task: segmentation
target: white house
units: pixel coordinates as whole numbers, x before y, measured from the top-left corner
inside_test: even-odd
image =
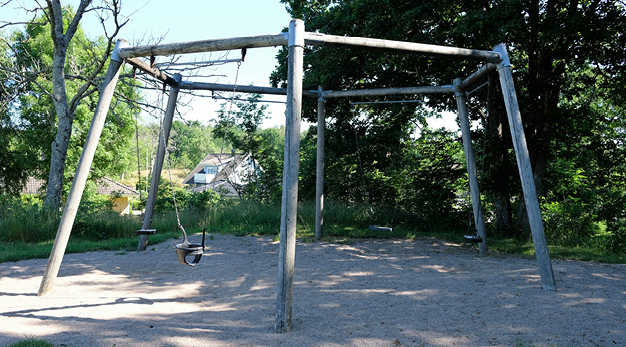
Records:
[[[218,193],[222,196],[231,197],[237,197],[238,193],[234,186],[238,187],[247,184],[249,178],[254,172],[262,170],[256,161],[251,158],[250,154],[237,154],[233,152],[232,154],[220,154],[216,153],[208,154],[191,172],[183,181],[182,183],[190,186],[189,191],[196,192],[204,191],[210,189]]]

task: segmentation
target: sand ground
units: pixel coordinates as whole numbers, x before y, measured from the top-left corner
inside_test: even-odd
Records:
[[[433,239],[415,240],[364,240],[349,244],[297,242],[292,331],[284,334],[274,333],[279,244],[266,237],[238,237],[214,234],[207,241],[207,253],[196,268],[179,265],[174,251],[175,239],[149,248],[145,253],[98,252],[66,255],[52,293],[43,297],[36,296],[47,260],[32,260],[0,264],[0,347],[28,337],[43,338],[58,346],[482,346],[626,346],[626,266],[574,261],[552,261],[558,292],[547,292],[542,289],[535,260],[508,256],[478,256],[475,249]]]

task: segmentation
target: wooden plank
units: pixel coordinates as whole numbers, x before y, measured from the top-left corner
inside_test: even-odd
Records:
[[[416,53],[431,56],[442,56],[453,57],[497,63],[501,61],[499,56],[496,52],[463,48],[435,45],[419,43],[388,40],[358,37],[349,37],[323,34],[319,33],[308,33],[305,41],[307,45],[338,47],[353,48],[370,49],[392,53]]]
[[[475,72],[459,83],[456,87],[460,90],[464,91],[472,85],[480,81],[481,77],[482,78],[491,72],[496,70],[497,64],[489,63],[482,66]]]
[[[207,52],[233,50],[247,48],[269,47],[276,46],[284,46],[287,42],[287,35],[284,33],[274,35],[270,35],[216,39],[202,40],[198,41],[175,43],[138,46],[125,48],[120,51],[120,57],[125,58],[144,57]]]
[[[318,242],[323,236],[324,195],[324,156],[325,134],[325,102],[324,95],[321,85],[318,89],[317,115],[318,119],[317,126],[317,151],[316,174],[316,214],[315,237]]]
[[[290,332],[292,325],[293,283],[294,279],[298,188],[299,160],[300,132],[300,125],[302,105],[303,50],[304,44],[304,24],[302,20],[295,19],[290,22],[289,29],[289,44],[286,125],[281,216],[279,262],[279,272],[275,326],[275,330],[280,333]]]
[[[530,226],[543,288],[548,291],[556,291],[556,285],[544,230],[538,198],[527,145],[524,133],[523,125],[517,99],[507,51],[505,44],[500,44],[493,48],[502,56],[503,60],[497,67],[499,75],[512,137],[525,201],[529,218]]]
[[[177,81],[163,72],[158,69],[159,68],[152,67],[147,63],[144,62],[138,58],[127,58],[126,62],[132,66],[161,81],[167,84],[172,87],[176,86]]]
[[[458,85],[463,81],[460,78],[453,81],[457,89],[455,93],[457,104],[463,143],[470,186],[471,199],[473,208],[474,220],[477,231],[482,240],[479,244],[479,253],[484,255],[488,250],[485,226],[484,223],[482,206],[480,194],[480,189],[474,155],[472,146],[469,119],[466,104],[466,96],[464,92],[458,89]]]
[[[113,54],[101,90],[100,96],[81,156],[79,161],[68,197],[64,208],[51,253],[38,292],[38,296],[48,295],[52,290],[60,268],[80,202],[99,140],[116,86],[123,61],[117,54],[121,48],[128,45],[128,41],[118,40],[115,45]]]
[[[371,89],[350,90],[342,91],[324,91],[324,98],[356,97],[377,96],[403,95],[418,94],[443,94],[454,93],[452,86],[423,86],[421,87],[389,88]]]
[[[153,167],[153,172],[143,220],[141,229],[145,230],[150,228],[159,184],[165,155],[165,150],[169,139],[169,135],[176,107],[179,88],[177,87],[171,87],[166,110],[159,138],[157,153]],[[148,243],[149,234],[140,234],[137,251],[145,251]],[[176,86],[178,86],[182,77],[180,74],[175,74],[173,77]]]
[[[223,91],[228,91],[232,92],[234,89],[236,92],[247,93],[265,94],[276,95],[287,95],[287,88],[281,88],[267,87],[244,85],[220,84],[216,83],[194,82],[185,81],[181,83],[181,89],[192,90],[200,90]],[[317,92],[303,90],[301,95],[309,97],[317,97]]]

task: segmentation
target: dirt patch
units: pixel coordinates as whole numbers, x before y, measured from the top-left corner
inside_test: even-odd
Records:
[[[535,260],[514,257],[478,256],[475,249],[433,239],[417,240],[366,240],[348,244],[297,242],[292,332],[279,335],[273,331],[278,273],[278,243],[266,237],[236,237],[228,235],[210,235],[207,253],[196,268],[178,265],[174,249],[175,240],[150,247],[143,253],[98,252],[66,255],[52,294],[44,297],[36,296],[47,260],[32,260],[0,264],[0,347],[27,337],[43,338],[59,346],[498,346],[626,346],[626,266],[574,261],[552,261],[559,291],[547,292],[542,289]]]

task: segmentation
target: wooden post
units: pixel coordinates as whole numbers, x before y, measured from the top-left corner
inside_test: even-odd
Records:
[[[288,65],[288,78],[285,147],[284,158],[283,183],[281,215],[279,263],[279,271],[275,325],[275,330],[280,333],[290,332],[291,328],[293,287],[294,277],[296,232],[299,162],[300,127],[302,92],[304,33],[304,24],[303,20],[293,19],[289,25],[289,35],[288,46],[289,50]]]
[[[488,250],[486,233],[484,224],[479,182],[478,181],[475,160],[472,146],[469,119],[466,104],[466,96],[465,92],[456,88],[463,80],[459,78],[454,80],[456,98],[460,123],[467,168],[470,186],[471,199],[473,208],[474,220],[477,231],[482,240],[479,244],[479,254],[485,254]]]
[[[143,220],[141,229],[146,230],[150,228],[159,184],[165,155],[165,150],[169,139],[169,135],[176,107],[179,87],[170,87],[170,92],[167,106],[159,138],[158,149],[153,168],[153,172]],[[137,252],[145,251],[148,243],[149,234],[140,234]],[[182,78],[180,74],[176,74],[172,77],[179,85]]]
[[[497,65],[492,63],[487,63],[480,67],[480,68],[465,79],[456,85],[456,88],[465,91],[467,88],[481,80],[484,76],[497,69]]]
[[[84,189],[99,140],[118,79],[123,60],[118,54],[121,48],[129,45],[127,41],[119,39],[116,43],[102,87],[99,100],[95,110],[90,129],[76,170],[71,189],[64,208],[53,247],[43,277],[38,293],[39,296],[47,295],[53,288],[63,257]]]
[[[526,141],[520,112],[512,76],[510,63],[507,50],[505,44],[500,44],[494,47],[494,51],[498,52],[502,60],[497,69],[499,75],[516,156],[521,181],[531,229],[532,236],[542,283],[544,289],[548,291],[556,291],[556,286],[544,229],[529,154]]]
[[[323,236],[323,224],[324,202],[324,156],[325,134],[325,104],[324,95],[321,85],[318,89],[317,115],[318,119],[317,126],[317,152],[316,175],[316,217],[315,237],[318,242]]]

